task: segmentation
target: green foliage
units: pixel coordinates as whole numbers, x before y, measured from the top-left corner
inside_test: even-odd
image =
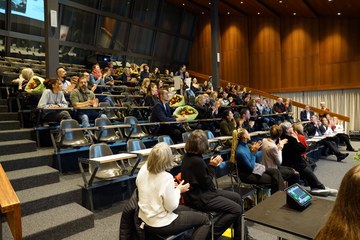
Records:
[[[360,150],[358,150],[353,159],[356,161],[360,161]]]

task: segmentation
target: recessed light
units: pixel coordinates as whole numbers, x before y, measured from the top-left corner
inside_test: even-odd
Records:
[[[328,0],[330,2],[333,0]]]
[[[211,2],[209,2],[209,5],[211,5]]]
[[[228,15],[230,15],[230,12],[227,12]]]
[[[295,12],[293,13],[294,17],[297,13]]]
[[[260,12],[258,12],[257,15],[260,15]]]
[[[245,2],[241,1],[240,4],[243,4]]]
[[[279,3],[282,3],[282,0],[279,0]]]
[[[204,15],[204,12],[202,12],[202,15]]]
[[[341,12],[338,12],[337,15],[340,16],[341,14]]]
[[[185,6],[185,3],[182,3],[183,6]]]

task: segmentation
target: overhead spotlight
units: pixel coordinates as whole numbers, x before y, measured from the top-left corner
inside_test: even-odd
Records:
[[[257,15],[260,15],[260,12],[258,12]]]
[[[211,5],[211,2],[209,2],[209,5]]]
[[[295,12],[293,13],[294,17],[297,13]]]
[[[341,14],[341,12],[338,12],[337,15],[340,16]]]
[[[230,15],[230,12],[227,12],[228,15]]]
[[[204,12],[202,12],[202,15],[204,15]]]
[[[240,4],[243,4],[245,2],[241,1]]]
[[[282,0],[279,0],[279,3],[282,3]]]
[[[182,3],[183,6],[185,6],[185,3]]]

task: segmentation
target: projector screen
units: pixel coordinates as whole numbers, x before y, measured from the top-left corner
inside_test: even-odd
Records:
[[[16,15],[23,16],[28,18],[35,19],[40,21],[44,21],[44,0],[11,0],[11,13]],[[6,0],[0,0],[0,13],[5,13],[5,5]]]

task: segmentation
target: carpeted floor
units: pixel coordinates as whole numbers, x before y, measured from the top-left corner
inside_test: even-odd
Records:
[[[114,240],[119,238],[119,228],[121,212],[127,201],[123,201],[105,209],[97,210],[95,213],[95,227],[92,229],[72,236],[65,239],[74,240],[85,239],[83,240],[101,239]],[[317,163],[317,168],[315,172],[321,182],[323,182],[327,187],[338,189],[345,173],[352,167],[360,163],[353,160],[354,152],[348,152],[351,154],[342,162],[338,163],[333,155],[326,158],[320,159]],[[260,240],[276,240],[277,237],[255,229],[249,226],[250,235],[254,238]],[[360,142],[352,142],[355,149],[360,149]],[[325,199],[335,200],[335,197],[328,197]],[[345,150],[345,148],[340,146],[341,150]]]

